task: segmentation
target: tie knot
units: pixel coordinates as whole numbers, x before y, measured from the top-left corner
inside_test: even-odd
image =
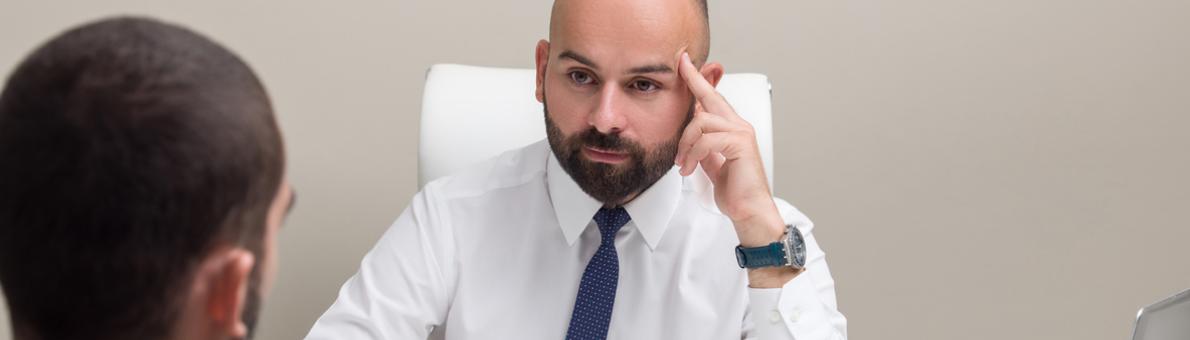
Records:
[[[601,234],[602,242],[614,242],[615,235],[621,227],[625,225],[631,218],[627,212],[622,206],[615,208],[602,208],[595,214],[594,219],[598,226]]]

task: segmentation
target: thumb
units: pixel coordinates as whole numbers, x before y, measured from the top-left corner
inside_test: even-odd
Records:
[[[701,167],[714,184],[718,185],[717,181],[720,181],[720,173],[727,159],[722,155],[718,153],[715,153],[705,158],[700,163]]]

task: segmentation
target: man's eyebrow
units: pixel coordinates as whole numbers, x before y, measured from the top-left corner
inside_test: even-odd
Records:
[[[673,69],[668,64],[654,64],[652,65],[641,66],[630,69],[625,73],[629,74],[663,73],[674,73]],[[568,58],[595,69],[600,68],[592,60],[573,51],[569,50],[564,50],[559,56],[559,58]]]
[[[600,68],[593,62],[588,58],[581,55],[576,52],[569,50],[564,50],[559,56],[559,58],[568,58],[576,61],[587,66],[596,69]]]
[[[668,65],[664,64],[656,64],[654,65],[649,65],[637,67],[631,69],[626,73],[631,74],[661,73],[674,73],[673,69]]]

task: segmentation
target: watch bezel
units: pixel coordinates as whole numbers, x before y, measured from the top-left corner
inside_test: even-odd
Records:
[[[800,269],[804,268],[806,259],[806,251],[804,238],[799,229],[794,225],[788,225],[787,228],[785,240],[786,262],[787,265],[796,269]]]

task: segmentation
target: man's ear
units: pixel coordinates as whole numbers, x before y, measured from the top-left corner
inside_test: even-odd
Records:
[[[546,40],[542,39],[537,43],[535,55],[536,67],[536,100],[544,104],[545,97],[544,86],[545,74],[549,58],[549,49],[550,43]]]
[[[255,261],[255,256],[248,250],[241,248],[225,248],[210,254],[196,274],[195,278],[196,282],[195,286],[206,291],[198,292],[201,296],[202,311],[212,334],[221,334],[234,338],[242,338],[247,336],[248,332],[247,326],[241,318],[246,304],[248,287]]]
[[[720,64],[716,62],[709,62],[700,67],[700,72],[705,79],[712,85],[717,87],[718,84],[725,72],[724,67]]]

